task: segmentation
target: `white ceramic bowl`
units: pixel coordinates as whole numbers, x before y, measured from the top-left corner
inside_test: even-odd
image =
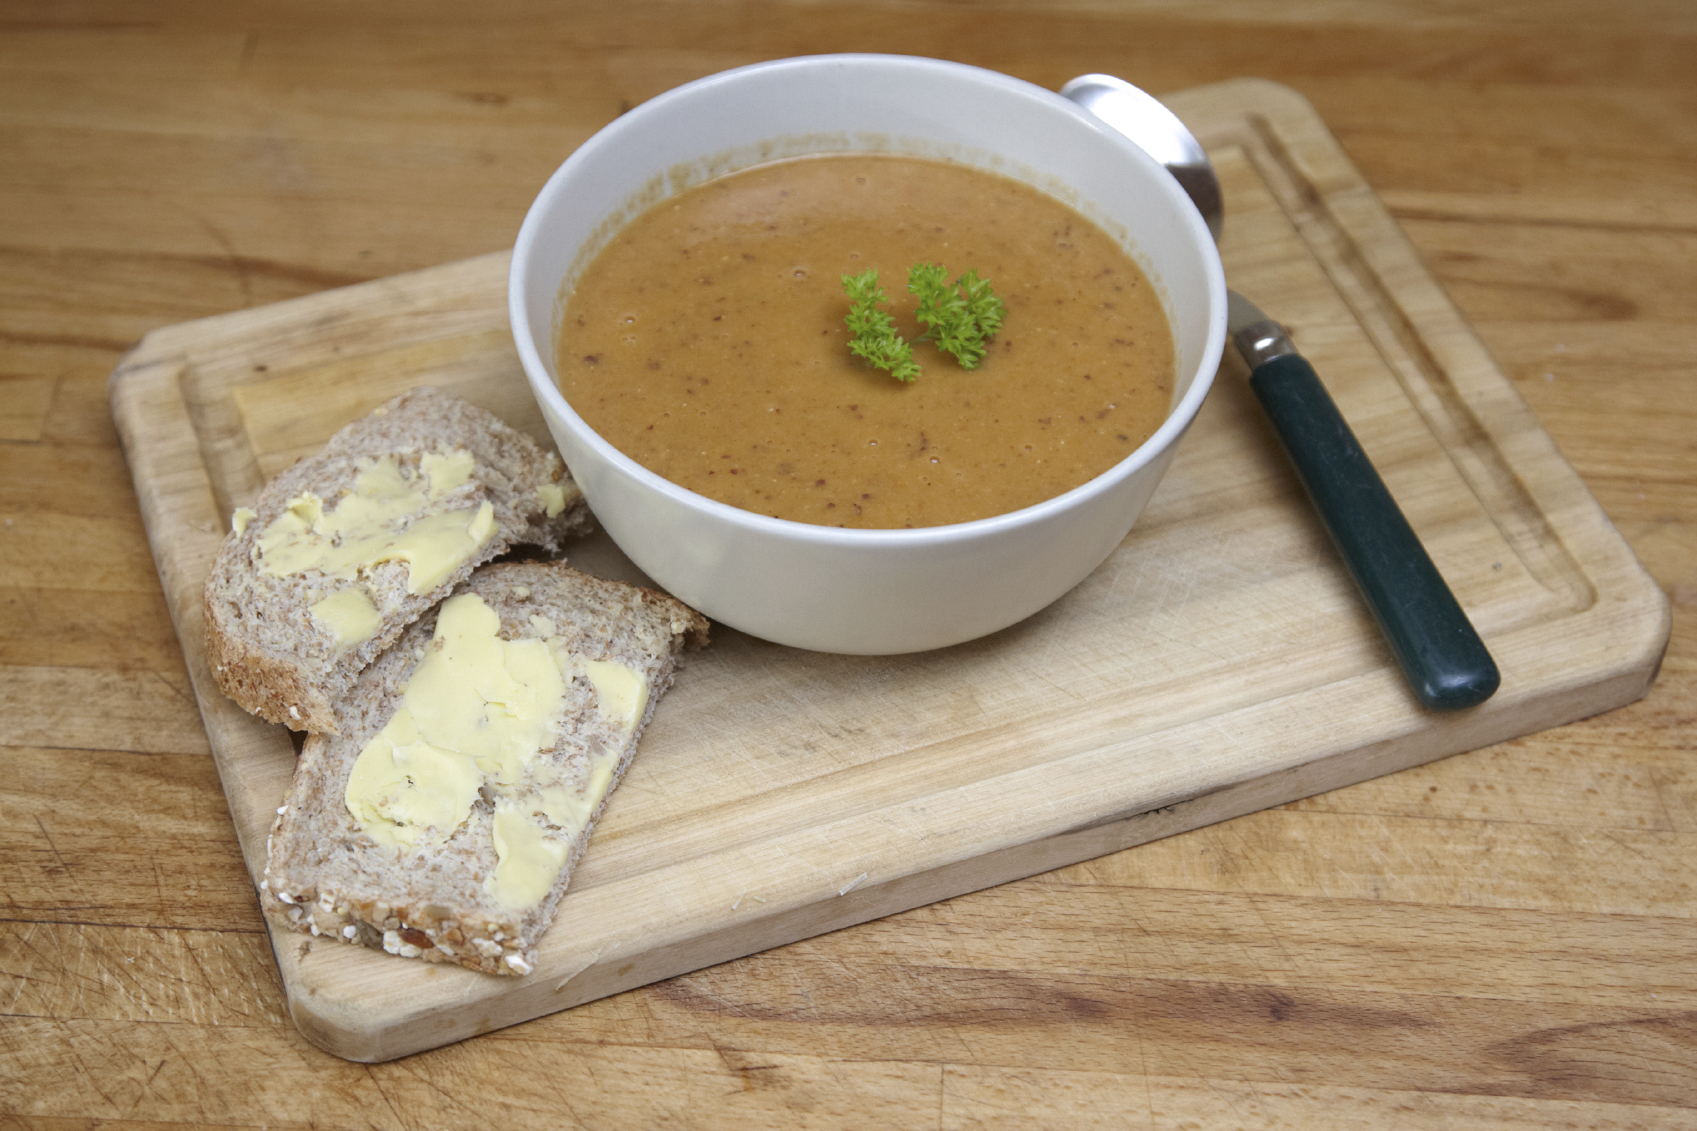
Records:
[[[509,307],[517,348],[545,420],[598,519],[621,549],[657,583],[717,621],[769,641],[821,651],[862,654],[906,653],[952,645],[999,630],[1050,604],[1094,570],[1123,539],[1152,494],[1213,381],[1224,340],[1226,300],[1221,264],[1206,227],[1175,181],[1143,152],[1059,94],[995,72],[936,60],[880,55],[833,55],[780,60],[715,74],[660,95],[615,120],[572,154],[545,185],[520,228],[510,272]],[[842,529],[775,519],[722,504],[672,484],[623,455],[588,427],[558,391],[554,340],[564,286],[622,222],[683,187],[757,162],[810,152],[894,151],[961,161],[1025,181],[1071,204],[1125,242],[1165,298],[1177,343],[1178,375],[1171,414],[1153,436],[1122,463],[1072,491],[1019,511],[967,523],[919,529]]]

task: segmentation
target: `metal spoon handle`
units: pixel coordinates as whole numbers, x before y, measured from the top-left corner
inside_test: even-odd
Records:
[[[1308,361],[1293,352],[1262,361],[1251,372],[1250,385],[1263,406],[1307,492],[1420,701],[1433,710],[1454,710],[1475,706],[1492,696],[1501,678],[1493,659]]]

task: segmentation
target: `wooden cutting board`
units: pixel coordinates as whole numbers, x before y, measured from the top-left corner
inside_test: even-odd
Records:
[[[1207,146],[1222,175],[1228,209],[1222,248],[1230,283],[1290,325],[1499,661],[1504,684],[1484,707],[1451,716],[1424,712],[1407,691],[1252,400],[1234,355],[1140,524],[1099,570],[1051,608],[991,638],[939,652],[890,658],[839,657],[782,649],[723,628],[678,678],[604,816],[528,978],[494,978],[277,930],[272,940],[293,1015],[307,1038],[341,1057],[375,1062],[430,1048],[700,967],[1594,714],[1639,698],[1650,685],[1670,630],[1667,603],[1306,102],[1286,88],[1248,79],[1189,91],[1168,100]],[[261,874],[267,833],[296,756],[289,732],[251,719],[217,693],[205,665],[200,589],[232,510],[343,423],[415,384],[438,384],[547,440],[507,332],[504,253],[150,333],[112,375],[111,398],[164,586],[250,872]],[[581,569],[641,581],[614,545],[596,536],[567,554]]]

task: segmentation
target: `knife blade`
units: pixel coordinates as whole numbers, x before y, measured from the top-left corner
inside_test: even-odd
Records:
[[[1239,293],[1228,292],[1227,333],[1250,370],[1249,384],[1263,407],[1307,493],[1419,700],[1428,708],[1443,711],[1466,709],[1486,701],[1500,686],[1500,674],[1492,656],[1385,485],[1311,365],[1300,354],[1286,330]]]

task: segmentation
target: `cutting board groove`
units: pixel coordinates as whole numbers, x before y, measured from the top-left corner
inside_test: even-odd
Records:
[[[1669,633],[1667,603],[1307,103],[1284,87],[1245,79],[1171,97],[1220,168],[1228,206],[1222,250],[1231,284],[1290,324],[1498,660],[1504,685],[1486,706],[1453,716],[1423,712],[1401,681],[1247,391],[1241,364],[1232,357],[1141,523],[1098,571],[1051,608],[986,640],[916,657],[862,658],[795,652],[724,630],[682,673],[603,818],[529,978],[494,978],[274,930],[273,945],[294,1020],[313,1042],[351,1060],[385,1060],[511,1024],[658,979],[1552,726],[1627,703],[1647,690]],[[417,383],[438,384],[547,440],[506,329],[504,253],[155,331],[113,373],[110,395],[157,564],[250,874],[262,873],[267,832],[296,756],[289,733],[246,716],[218,694],[207,671],[199,592],[232,510],[343,423]],[[567,551],[575,565],[607,576],[643,580],[608,540],[595,535]]]

